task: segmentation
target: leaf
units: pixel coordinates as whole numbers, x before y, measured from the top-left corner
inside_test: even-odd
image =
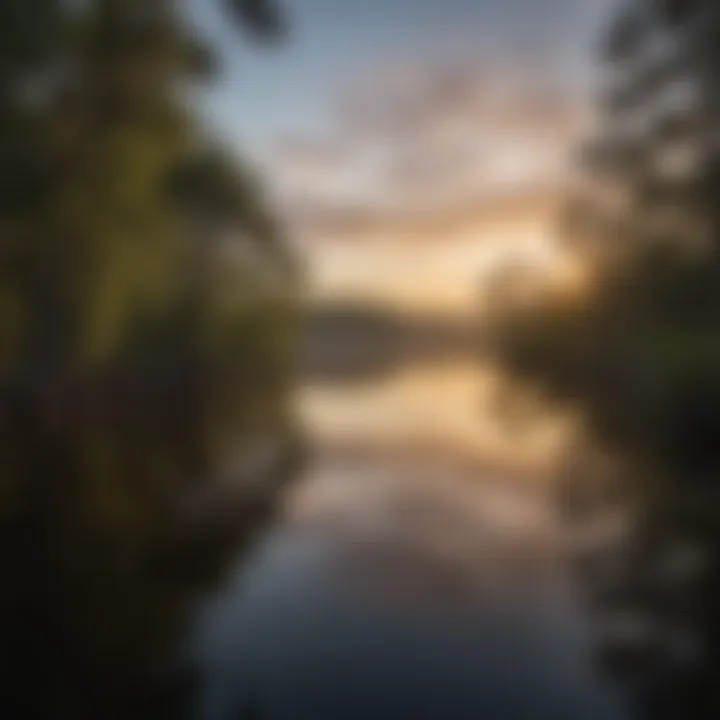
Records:
[[[260,38],[266,40],[278,40],[286,34],[286,28],[283,16],[280,10],[273,0],[228,0],[231,12],[244,27]]]

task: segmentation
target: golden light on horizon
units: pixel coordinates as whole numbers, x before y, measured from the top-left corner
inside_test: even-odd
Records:
[[[576,285],[578,273],[572,258],[559,242],[553,218],[539,212],[521,212],[487,221],[483,216],[458,223],[449,222],[446,233],[440,227],[428,236],[414,239],[409,235],[378,229],[363,237],[354,237],[350,240],[328,236],[308,245],[309,271],[309,288],[313,301],[349,300],[381,304],[410,312],[443,313],[483,312],[494,279],[509,267],[521,267],[541,284]]]

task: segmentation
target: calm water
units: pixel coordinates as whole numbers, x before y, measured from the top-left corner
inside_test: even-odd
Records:
[[[591,639],[567,577],[561,546],[562,529],[554,511],[547,482],[537,473],[499,470],[498,456],[512,457],[512,434],[493,427],[486,414],[488,373],[449,368],[406,371],[373,387],[308,387],[301,401],[318,446],[315,461],[287,501],[284,521],[206,607],[197,633],[203,680],[200,708],[204,720],[243,718],[382,720],[523,719],[611,719],[625,717],[610,688],[594,673],[589,648]],[[527,461],[548,449],[556,435],[545,426],[516,438],[517,454]],[[483,453],[495,447],[494,464],[483,463]]]

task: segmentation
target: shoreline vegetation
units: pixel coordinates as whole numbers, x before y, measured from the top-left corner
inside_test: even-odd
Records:
[[[217,50],[200,37],[174,0],[92,0],[85,2],[5,0],[0,5],[0,341],[0,561],[4,570],[0,614],[0,715],[17,718],[179,718],[192,716],[191,676],[181,692],[166,692],[196,602],[271,518],[281,490],[294,473],[296,432],[288,401],[298,312],[298,271],[254,175],[216,140],[185,98],[212,84],[221,63]],[[258,437],[272,437],[277,449],[271,461],[252,469],[255,485],[219,483],[226,458]],[[271,40],[280,34],[280,19],[270,2],[218,2],[209,10],[227,13],[257,39]]]

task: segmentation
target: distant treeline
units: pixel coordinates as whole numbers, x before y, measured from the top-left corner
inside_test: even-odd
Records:
[[[362,379],[384,374],[409,363],[428,363],[475,358],[481,352],[483,333],[472,317],[430,316],[413,315],[369,304],[339,302],[312,305],[306,310],[300,362],[301,372],[305,377],[332,380]]]

